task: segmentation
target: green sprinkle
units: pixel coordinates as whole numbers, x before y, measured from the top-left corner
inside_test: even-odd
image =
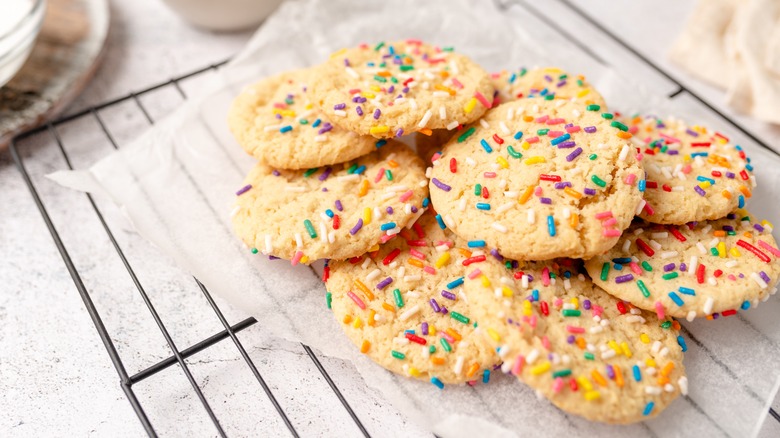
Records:
[[[482,191],[482,187],[481,184],[477,184],[476,183],[474,192],[475,196],[480,196]]]
[[[547,135],[550,130],[551,129],[544,128],[542,129],[537,130],[537,135],[544,136],[542,135]]]
[[[588,158],[591,160],[594,160],[598,158],[598,155],[596,154],[590,154]]]
[[[680,275],[676,272],[671,272],[663,275],[662,278],[665,280],[670,280],[678,277]]]
[[[569,369],[561,369],[563,370],[556,371],[552,373],[553,378],[564,377],[566,377],[572,374],[572,371]]]
[[[667,329],[671,328],[672,324],[672,322],[670,321],[666,321],[662,323],[661,326],[663,329]]]
[[[583,87],[584,86],[584,82],[582,80],[578,79],[576,82],[579,87]]]
[[[513,146],[509,145],[507,149],[508,152],[511,157],[518,159],[522,158],[523,155],[519,152],[515,150]]]
[[[319,169],[317,168],[312,168],[307,170],[303,173],[304,178],[307,178],[313,174]]]
[[[727,231],[727,235],[732,236],[736,235],[736,232],[734,231]]]
[[[624,124],[616,120],[614,121],[612,121],[610,125],[622,131],[628,131],[628,127]]]
[[[470,322],[470,318],[467,317],[457,312],[451,311],[450,312],[450,316],[458,321],[462,323],[467,324]]]
[[[446,47],[442,48],[442,51],[452,52],[454,51],[454,47],[448,46],[450,47]]]
[[[711,254],[716,257],[719,256],[719,251],[717,250],[718,249],[714,247],[710,249]]]
[[[520,78],[521,77],[526,75],[527,74],[527,70],[526,68],[522,68],[519,73]]]
[[[288,98],[284,100],[286,101],[285,102],[289,105],[295,104],[294,103],[293,99]]]
[[[332,293],[328,292],[326,294],[326,301],[328,309],[331,309],[332,307]]]
[[[460,143],[464,141],[475,132],[475,127],[471,127],[458,137],[457,142]]]
[[[642,280],[637,280],[637,284],[640,290],[645,298],[649,298],[651,294],[650,293],[650,292]]]
[[[429,349],[429,353],[432,354],[434,354],[436,351],[436,347],[434,345],[430,345]]]
[[[384,48],[385,43],[383,42],[381,42],[377,44],[374,49],[375,51],[379,51],[383,46]]]
[[[594,360],[594,356],[593,353],[589,352],[585,352],[584,354],[584,358],[587,360]]]
[[[358,165],[356,164],[354,164],[348,168],[347,173],[349,174],[353,174],[358,167]]]
[[[591,111],[599,111],[600,109],[600,105],[595,104],[591,104],[586,106],[586,110]]]
[[[604,264],[603,262],[600,278],[603,281],[607,281],[610,268],[610,264],[606,261]]]
[[[391,353],[394,358],[399,359],[405,359],[405,355],[403,353],[393,350],[391,350]]]
[[[581,316],[581,312],[580,310],[572,309],[565,309],[562,311],[562,315],[566,317],[577,317]]]
[[[258,253],[258,249],[256,248],[251,248],[250,252],[253,254],[257,254]]]
[[[414,70],[414,66],[412,65],[405,64],[400,66],[400,70],[405,72],[406,71]]]
[[[391,77],[390,80],[392,83],[396,84],[398,83],[398,79],[394,78],[396,77]]]
[[[307,219],[305,220],[304,221],[304,225],[308,233],[312,239],[313,239],[317,238],[317,234],[314,229],[312,222],[308,219]]]
[[[381,83],[386,83],[387,81],[387,79],[381,76],[375,74],[374,79],[377,81]]]
[[[504,262],[505,268],[510,270],[512,269],[512,265],[511,261],[508,261],[508,260]]]
[[[647,261],[643,261],[641,265],[647,272],[652,272],[653,268],[652,267]]]
[[[609,113],[603,113],[601,114],[602,118],[609,120],[613,119],[613,114]]]
[[[555,99],[555,95],[556,94],[553,93],[545,95],[544,99],[548,101],[553,100]]]
[[[308,124],[308,120],[306,119],[300,119],[299,123],[302,125],[306,125]]]
[[[404,303],[403,298],[399,289],[394,289],[393,292],[394,297],[396,305],[399,309],[404,307]]]
[[[668,149],[668,146],[664,145],[661,149],[660,151],[663,153],[666,153]]]
[[[442,346],[446,352],[451,352],[452,350],[452,348],[448,342],[445,338],[440,338],[440,342]]]
[[[386,169],[385,172],[386,179],[389,181],[391,181],[393,180],[393,176],[392,172],[388,169]]]
[[[597,185],[603,188],[604,187],[606,186],[606,182],[597,176],[596,175],[592,175],[594,176],[591,176],[591,180]]]

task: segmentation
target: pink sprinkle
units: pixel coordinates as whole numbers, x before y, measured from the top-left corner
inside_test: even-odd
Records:
[[[366,309],[366,306],[364,302],[355,294],[351,291],[348,291],[347,294],[355,303],[357,306],[364,310]]]
[[[519,375],[522,371],[525,361],[524,357],[522,355],[518,355],[516,358],[511,371],[513,375]]]
[[[279,109],[283,109],[287,108],[287,105],[285,103],[277,102],[278,103],[274,103],[274,107]]]
[[[537,136],[533,137],[531,137],[527,139],[526,140],[527,143],[532,144],[539,142],[539,137]]]
[[[448,246],[446,247],[451,248],[454,246],[454,242],[450,241],[437,241],[435,245],[436,246]]]
[[[483,176],[486,178],[494,178],[498,175],[494,172],[484,172]]]
[[[457,80],[457,79],[453,77],[452,80],[453,85],[459,89],[463,89],[464,87],[462,83]]]
[[[602,226],[605,228],[609,228],[617,224],[617,220],[614,218],[610,218],[602,222]]]
[[[421,260],[425,260],[426,257],[425,254],[424,254],[413,248],[410,248],[409,250],[411,255]]]
[[[735,275],[731,274],[730,273],[727,277],[728,279],[732,281],[736,281],[736,279],[737,279]]]
[[[568,325],[567,324],[566,329],[569,333],[585,333],[585,329],[582,327],[580,327]]]
[[[660,301],[656,301],[654,306],[655,308],[658,319],[664,319],[665,317],[665,313],[664,308],[661,302]]]
[[[642,275],[642,271],[638,263],[633,261],[629,264],[631,271],[638,275]]]
[[[543,336],[541,340],[542,344],[545,349],[550,350],[551,348],[549,339],[546,335],[544,336]]]
[[[433,267],[429,266],[426,266],[422,269],[427,273],[433,275],[435,275],[436,271]]]
[[[532,315],[528,320],[528,323],[531,328],[535,328],[537,325],[537,317],[536,315]]]
[[[439,334],[449,342],[451,343],[455,343],[455,339],[445,331],[438,331]]]
[[[543,190],[542,190],[541,186],[537,186],[534,191],[535,196],[539,197],[540,196],[543,194]]]
[[[580,126],[569,126],[571,127],[566,127],[566,132],[571,133],[579,132],[581,130]]]
[[[644,156],[644,154],[643,154],[640,152],[639,154],[638,152],[636,156],[637,160],[638,161],[642,161],[642,160]]]
[[[604,219],[613,217],[613,213],[610,211],[603,211],[605,212],[600,212],[595,214],[595,218],[599,220],[603,220]]]
[[[682,169],[681,169],[684,174],[689,174],[692,170],[692,166],[689,164],[687,164],[683,166]]]
[[[552,138],[556,138],[564,134],[564,132],[560,131],[549,131],[547,135],[548,137]]]
[[[469,275],[468,273],[468,278],[473,280],[474,279],[478,277],[478,276],[482,274],[480,270],[478,269],[474,269]]]
[[[542,123],[546,122],[549,118],[549,116],[547,115],[543,115],[543,116],[536,118],[535,121],[537,123]]]
[[[478,91],[476,91],[474,95],[475,98],[485,107],[489,109],[491,108],[491,102],[490,102]]]
[[[762,240],[759,240],[757,245],[765,249],[771,253],[776,257],[780,257],[780,250],[772,246],[766,242]]]
[[[564,382],[563,378],[559,377],[558,377],[554,380],[552,388],[554,392],[555,393],[559,393],[563,387],[564,386]]]
[[[621,235],[621,231],[616,229],[603,229],[602,234],[605,237],[620,237]]]
[[[432,156],[431,161],[432,163],[435,162],[440,159],[441,155],[441,153],[439,152],[437,152]]]
[[[649,203],[646,203],[643,209],[647,212],[647,214],[651,216],[654,215],[654,210],[650,205]]]
[[[668,142],[666,143],[679,143],[680,141],[680,140],[674,137],[663,134],[665,133],[660,133],[658,134]]]
[[[359,93],[362,91],[359,89],[351,89],[347,92],[350,94],[354,94]]]
[[[628,185],[633,185],[637,178],[635,174],[628,174],[624,179],[624,183]]]
[[[395,234],[389,235],[385,234],[380,237],[380,243],[385,243],[390,240],[394,238],[397,235]]]
[[[550,272],[548,267],[545,267],[542,272],[542,283],[545,287],[550,285]]]
[[[405,202],[412,197],[413,193],[413,191],[411,190],[409,190],[403,194],[399,197],[399,199],[401,202]]]
[[[554,301],[554,307],[559,308],[562,306],[562,299],[560,298],[556,298]]]
[[[385,169],[383,168],[381,168],[377,174],[374,180],[374,183],[378,183],[382,178],[384,175]]]
[[[303,252],[301,251],[297,251],[293,258],[292,257],[291,264],[292,266],[296,266],[300,261],[303,256]]]
[[[592,304],[591,310],[594,316],[601,316],[603,312],[603,307],[596,305]]]
[[[555,119],[551,119],[547,120],[546,124],[549,125],[553,125],[565,123],[565,119],[561,118],[553,118]]]

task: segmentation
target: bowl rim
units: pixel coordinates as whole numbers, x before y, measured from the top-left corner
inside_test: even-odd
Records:
[[[46,0],[33,0],[34,4],[23,18],[9,29],[8,31],[3,34],[0,34],[0,41],[11,35],[13,35],[29,21],[35,19],[41,9],[45,8]],[[39,30],[41,26],[37,26],[37,30]],[[41,18],[43,15],[41,13]]]

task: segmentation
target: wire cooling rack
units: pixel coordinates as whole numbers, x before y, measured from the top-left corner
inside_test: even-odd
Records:
[[[93,292],[87,287],[39,193],[38,183],[25,164],[24,154],[19,151],[28,140],[34,137],[43,137],[48,146],[58,149],[67,169],[74,169],[69,152],[70,146],[59,134],[60,127],[85,119],[93,119],[99,135],[115,149],[119,149],[117,141],[101,115],[106,110],[130,103],[151,126],[156,122],[142,100],[143,96],[162,90],[173,90],[183,99],[188,98],[180,82],[192,78],[212,74],[228,61],[224,61],[115,99],[49,122],[14,139],[10,146],[11,155],[49,231],[114,367],[120,379],[120,386],[149,437],[158,435],[134,387],[140,382],[153,379],[164,379],[162,371],[177,365],[188,381],[194,393],[219,436],[227,436],[223,426],[185,360],[229,338],[235,349],[232,354],[237,354],[252,374],[284,424],[292,435],[296,437],[300,434],[236,334],[258,323],[253,317],[231,324],[206,287],[195,278],[191,282],[203,295],[224,329],[185,348],[177,346],[160,313],[150,297],[108,223],[103,212],[91,195],[86,197],[102,229],[108,239],[170,350],[170,356],[131,374],[117,350],[117,346],[93,300]],[[714,107],[704,99],[669,75],[664,69],[637,51],[573,4],[565,1],[558,2],[606,38],[610,39],[646,66],[674,85],[676,89],[667,95],[671,99],[686,95],[702,104],[758,145],[768,149],[767,145],[750,131]],[[549,29],[601,62],[608,63],[577,36],[532,4],[521,2],[525,11]],[[370,436],[368,431],[314,351],[306,345],[302,345],[303,350],[319,372],[360,432],[365,436]],[[780,414],[770,406],[769,412],[774,421],[780,422]],[[709,351],[688,331],[686,336],[704,350]],[[733,372],[723,365],[727,374],[734,376]],[[135,321],[125,321],[131,326]]]

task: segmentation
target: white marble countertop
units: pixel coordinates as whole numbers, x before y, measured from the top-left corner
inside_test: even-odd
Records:
[[[4,203],[0,213],[0,436],[143,436],[143,429],[120,387],[120,382],[39,212],[7,150],[0,154],[0,189]],[[169,356],[170,351],[111,246],[84,194],[66,191],[40,176],[63,166],[63,157],[49,137],[29,139],[21,150],[41,196],[105,322],[121,356],[131,374]],[[252,33],[215,34],[190,28],[158,0],[111,1],[112,24],[107,55],[93,82],[68,111],[72,112],[223,60],[238,52]],[[240,338],[298,432],[304,436],[359,436],[360,432],[300,345],[266,339],[257,324],[242,332]],[[120,216],[104,201],[96,201],[179,347],[184,348],[223,329],[191,278],[174,268],[171,261],[153,251],[125,225]],[[228,339],[186,361],[216,413],[231,420],[222,425],[230,436],[286,434],[285,426]],[[656,61],[680,81],[731,117],[732,111],[722,107],[718,91],[692,80],[666,61],[664,54],[675,32],[660,32],[647,39],[647,30],[663,21],[665,29],[675,29],[693,3],[667,0],[645,4],[582,0],[583,4],[609,29],[621,35],[635,49]],[[162,435],[213,436],[217,433],[176,365],[157,376],[134,386],[157,432]],[[366,389],[350,364],[328,360],[323,363],[367,429],[374,436],[431,436],[413,424],[407,422],[377,394]],[[110,151],[111,145],[89,119],[64,126],[57,131],[67,145],[75,167],[84,166]],[[128,102],[100,113],[118,144],[125,144],[149,126],[137,107]],[[641,62],[585,24],[578,30],[595,52],[610,57],[627,57],[627,65],[647,69]],[[167,113],[181,102],[179,95],[166,88],[143,100],[154,119]],[[763,138],[776,141],[776,132],[756,122],[745,122]],[[218,301],[231,324],[247,317]],[[780,423],[769,420],[761,434],[768,437],[780,435]],[[182,82],[185,92],[197,91],[198,79]],[[676,89],[666,78],[657,78],[654,87]],[[556,0],[544,5],[547,11],[566,8]],[[526,3],[530,10],[542,8],[540,2]],[[636,27],[632,18],[642,16],[644,24]]]

